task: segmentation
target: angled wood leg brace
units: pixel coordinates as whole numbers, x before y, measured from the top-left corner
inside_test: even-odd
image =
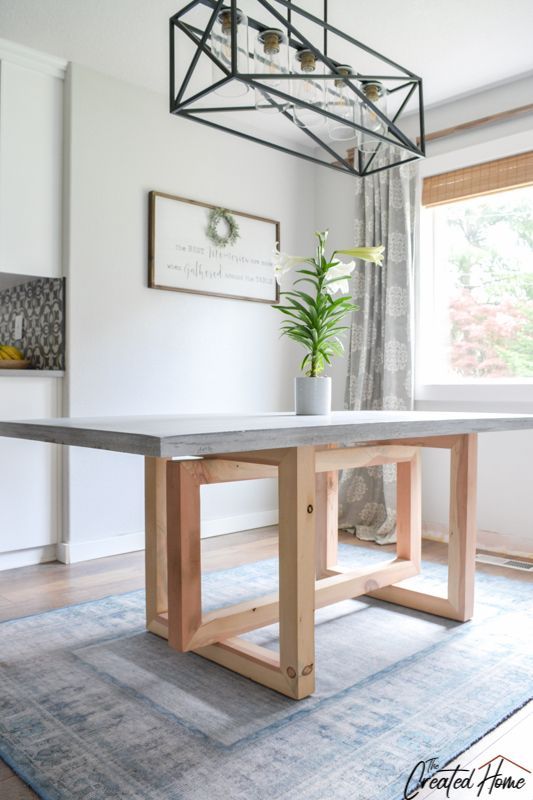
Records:
[[[451,453],[450,468],[450,520],[448,562],[448,586],[447,597],[442,597],[397,586],[391,586],[371,592],[372,596],[394,603],[458,621],[466,621],[472,618],[473,612],[476,544],[476,485],[477,463],[477,434],[436,437],[409,441],[422,447],[434,447],[450,449]]]
[[[323,510],[317,520],[317,549],[325,555],[319,564],[325,576],[344,576],[345,580],[351,579],[351,586],[356,591],[350,596],[354,597],[418,574],[421,560],[421,494],[419,449],[414,445],[406,446],[402,443],[395,444],[373,445],[355,448],[318,451],[316,455],[317,478],[326,477],[328,487],[332,473],[326,470],[334,465],[344,468],[373,466],[393,463],[397,464],[397,546],[396,559],[361,569],[346,568],[336,564],[337,546],[333,541],[332,529],[337,533],[338,518],[333,522],[333,513],[338,514],[336,496],[334,506],[326,489],[324,504],[330,507],[329,513]],[[316,582],[321,591],[325,591],[328,584],[327,577]],[[337,483],[329,491],[337,493]]]
[[[236,606],[214,614],[215,628],[221,623],[239,633],[274,622],[279,618],[279,654],[236,637],[195,649],[197,653],[294,699],[300,699],[314,692],[314,515],[315,493],[314,448],[305,447],[273,452],[268,460],[279,468],[279,600],[272,596]],[[197,642],[206,632],[203,625],[198,631]],[[261,454],[246,454],[257,459],[261,459]],[[218,638],[224,637],[219,628]]]
[[[296,699],[307,696],[314,691],[314,515],[315,491],[314,448],[304,447],[252,455],[259,463],[213,460],[194,462],[169,462],[167,470],[168,558],[169,583],[168,634],[169,644],[179,651],[191,650],[234,671]],[[278,469],[280,500],[279,546],[279,598],[262,598],[201,617],[200,569],[199,488],[202,483],[272,476],[274,467]],[[280,619],[280,649],[278,654],[238,638],[237,634],[274,622]]]
[[[168,558],[168,610],[160,608],[165,598],[163,590],[151,597],[148,629],[168,639],[171,646],[180,651],[192,651],[294,699],[306,697],[314,691],[314,609],[394,583],[418,573],[420,544],[420,500],[418,447],[382,446],[319,451],[311,446],[226,455],[195,461],[147,461],[147,564],[151,564],[150,581],[161,581],[165,567],[157,561],[161,556],[161,545],[166,535]],[[280,512],[279,533],[279,592],[201,615],[200,514],[200,488],[202,484],[270,477],[278,475]],[[398,557],[393,561],[354,570],[342,570],[333,566],[336,556],[336,470],[352,466],[366,466],[399,462],[399,534]],[[239,634],[280,621],[280,654],[238,638]],[[315,541],[317,530],[321,555],[315,561]],[[315,572],[326,575],[315,580]]]

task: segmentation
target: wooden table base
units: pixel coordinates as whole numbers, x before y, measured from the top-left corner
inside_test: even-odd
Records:
[[[192,651],[294,699],[304,698],[314,692],[314,609],[365,594],[449,618],[465,620],[472,616],[475,545],[475,434],[470,434],[340,448],[317,448],[309,446],[230,454],[199,459],[173,460],[146,457],[146,544],[147,628],[154,633],[168,639],[169,645],[180,652]],[[200,517],[200,487],[204,484],[277,477],[279,484],[279,593],[247,601],[203,615],[201,599]],[[355,570],[337,567],[337,470],[386,464],[397,463],[397,555],[394,560]],[[448,598],[440,598],[394,585],[420,572],[421,527],[420,447],[443,447],[451,449],[451,499]],[[279,654],[238,637],[245,632],[279,622]]]

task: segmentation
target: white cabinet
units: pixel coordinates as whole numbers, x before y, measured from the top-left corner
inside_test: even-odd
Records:
[[[33,60],[30,51],[0,42],[0,271],[27,275],[56,277],[61,275],[62,151],[63,104],[63,70],[55,64],[50,64],[37,54]]]
[[[0,570],[55,558],[55,547],[60,537],[60,449],[54,445],[4,438],[0,438]],[[0,419],[42,418],[58,415],[60,407],[61,378],[41,377],[34,373],[30,376],[0,375]]]
[[[58,59],[0,39],[0,273],[6,273],[0,288],[16,285],[16,276],[61,277],[63,118],[63,92],[66,64]],[[56,543],[60,540],[61,507],[60,454],[55,445],[0,438],[0,570],[56,558]],[[0,375],[0,419],[42,418],[61,414],[62,379],[36,373]]]

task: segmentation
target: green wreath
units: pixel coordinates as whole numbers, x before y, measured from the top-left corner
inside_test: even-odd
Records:
[[[209,211],[208,218],[208,224],[206,230],[206,236],[216,246],[222,248],[235,243],[239,238],[239,227],[233,215],[227,210],[223,208],[214,208]],[[217,227],[222,220],[225,224],[227,229],[225,235],[220,234]]]

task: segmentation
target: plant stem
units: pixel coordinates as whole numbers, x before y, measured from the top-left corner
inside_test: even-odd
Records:
[[[322,293],[323,289],[323,285],[326,277],[325,271],[323,269],[323,263],[324,249],[321,238],[319,239],[315,264],[317,274],[318,282],[315,293],[315,308],[318,313],[318,299]],[[314,344],[311,354],[311,362],[310,377],[317,377],[317,365],[318,345]]]

